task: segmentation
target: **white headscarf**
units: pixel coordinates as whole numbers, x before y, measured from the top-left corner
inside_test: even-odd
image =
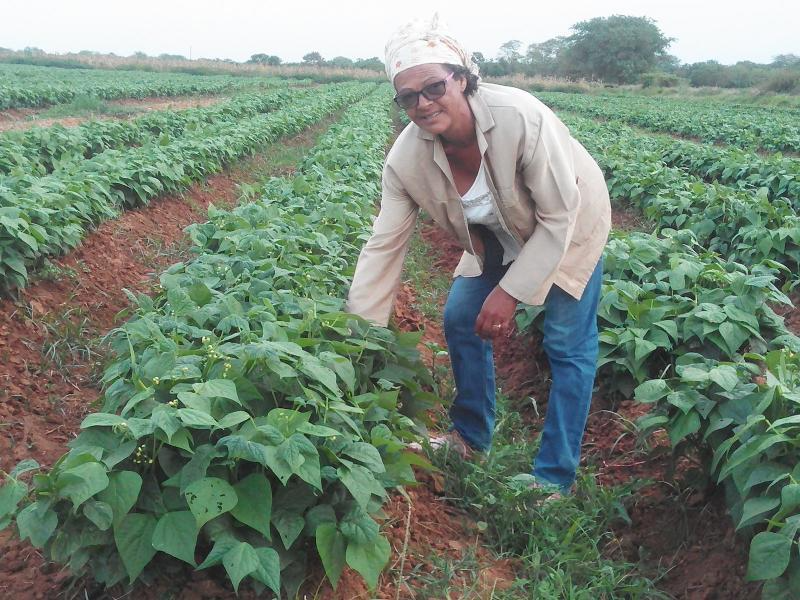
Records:
[[[446,26],[440,22],[438,12],[429,20],[417,19],[399,28],[390,38],[385,47],[385,63],[387,75],[392,82],[399,72],[418,65],[433,63],[444,63],[464,66],[475,75],[479,74],[478,66],[472,61],[471,55],[449,32]]]

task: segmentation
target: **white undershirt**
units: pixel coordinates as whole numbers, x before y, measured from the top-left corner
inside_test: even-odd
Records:
[[[521,249],[518,243],[502,226],[493,208],[497,201],[493,197],[487,182],[488,175],[486,171],[483,158],[476,178],[470,189],[461,196],[462,203],[468,224],[478,224],[487,227],[497,238],[504,250],[503,266],[517,258]]]

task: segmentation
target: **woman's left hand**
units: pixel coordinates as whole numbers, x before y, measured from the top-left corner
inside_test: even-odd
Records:
[[[486,299],[476,320],[475,333],[483,339],[495,339],[502,336],[508,336],[514,329],[514,315],[519,301],[509,294],[499,286],[496,286]]]

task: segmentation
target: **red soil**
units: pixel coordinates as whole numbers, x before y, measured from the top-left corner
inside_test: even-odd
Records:
[[[122,288],[143,292],[150,290],[154,275],[174,261],[174,256],[155,256],[148,244],[171,247],[184,238],[183,227],[205,219],[205,211],[210,203],[225,204],[236,200],[235,182],[229,175],[219,175],[191,188],[183,197],[166,197],[145,208],[124,213],[119,219],[104,223],[86,238],[81,246],[67,256],[51,261],[60,268],[74,273],[74,277],[62,277],[55,282],[43,281],[24,289],[16,301],[0,300],[0,458],[0,469],[7,471],[19,460],[30,457],[47,466],[64,452],[66,443],[74,437],[84,416],[90,411],[99,394],[91,379],[92,363],[79,360],[63,375],[43,355],[41,349],[55,340],[47,333],[44,323],[71,322],[76,325],[86,320],[87,327],[79,334],[85,339],[94,338],[114,327],[118,313],[130,305]],[[0,598],[53,598],[67,577],[54,566],[44,562],[40,554],[29,546],[13,539],[10,528],[0,534]]]

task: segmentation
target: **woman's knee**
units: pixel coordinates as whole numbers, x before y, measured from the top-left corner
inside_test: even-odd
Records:
[[[454,335],[473,332],[478,313],[468,303],[456,298],[448,300],[445,306],[443,318],[445,332],[446,336]]]

